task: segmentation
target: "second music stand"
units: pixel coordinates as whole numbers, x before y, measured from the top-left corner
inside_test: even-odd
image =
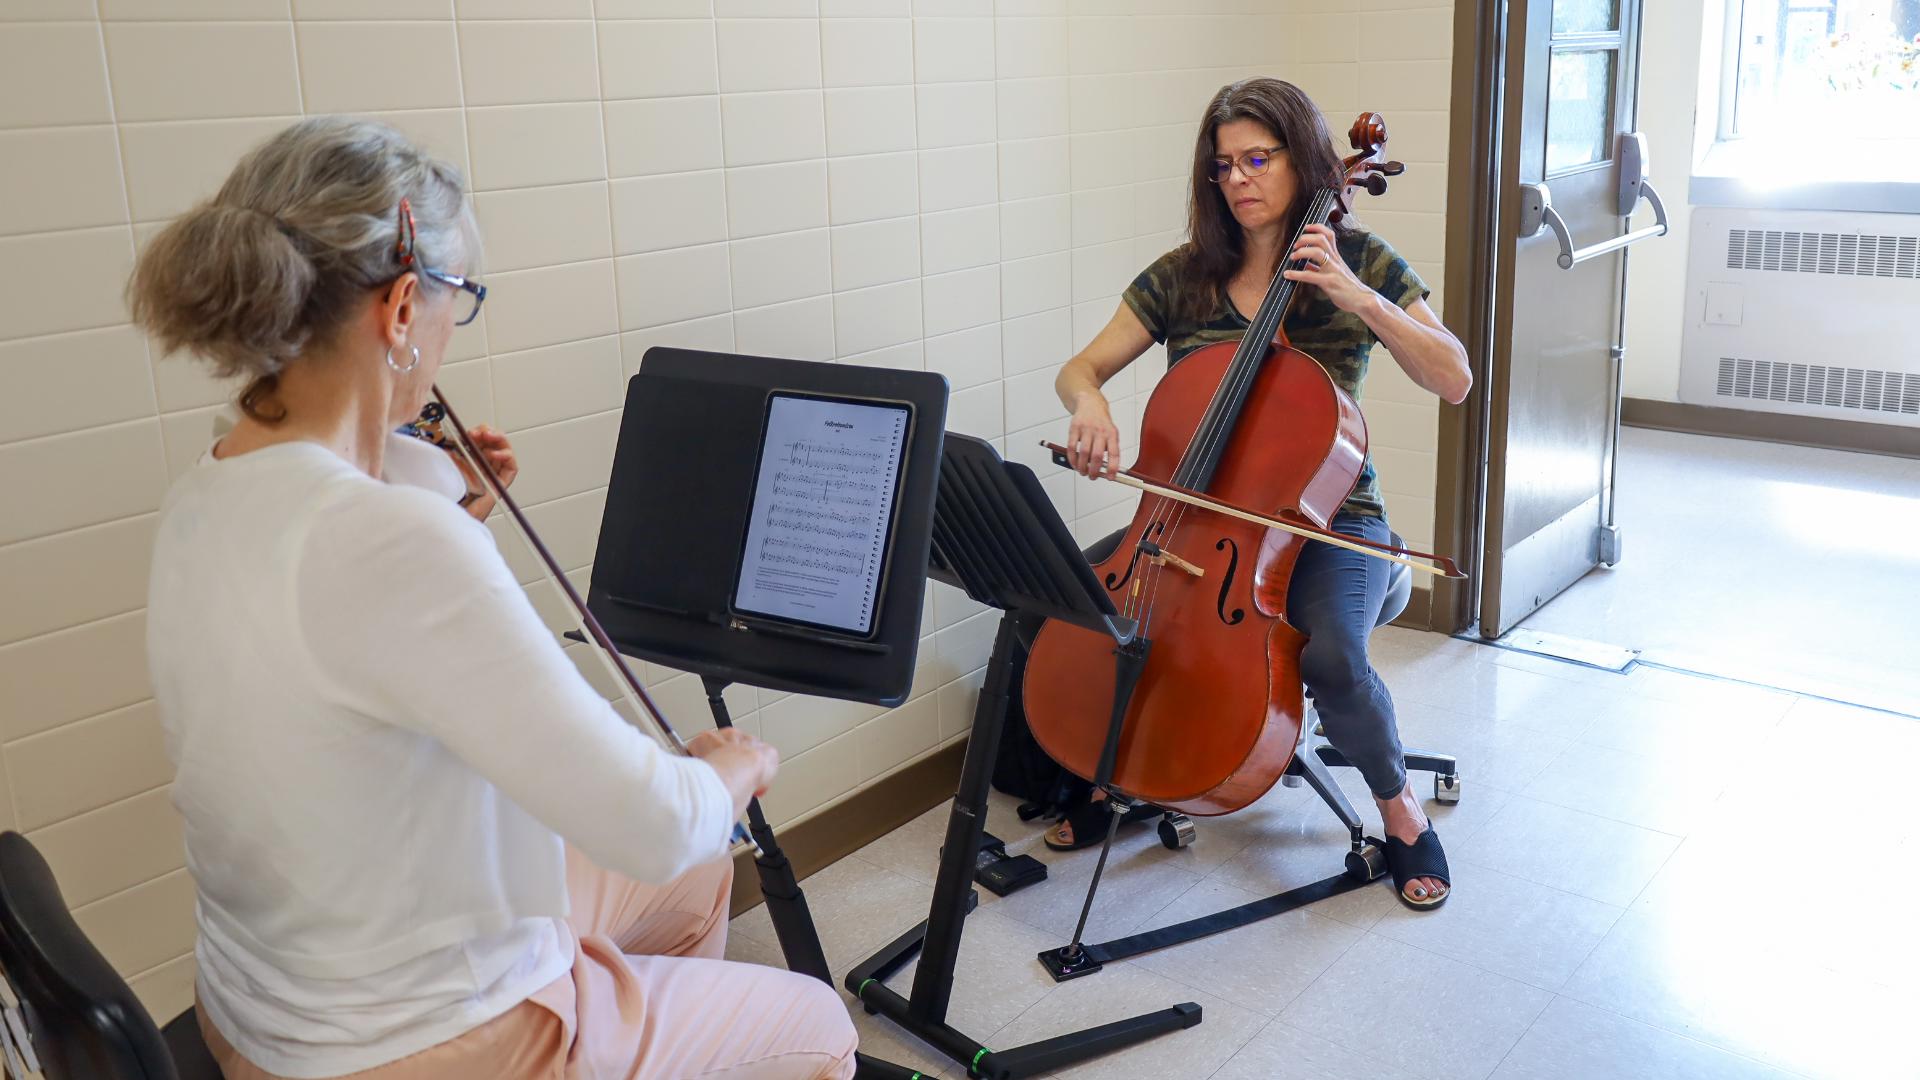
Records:
[[[964,921],[976,898],[971,886],[986,813],[992,769],[1005,720],[1015,619],[1002,619],[979,697],[960,782],[953,802],[928,919],[856,967],[846,977],[845,986],[871,1012],[881,1014],[968,1068],[969,1075],[1003,1080],[1040,1075],[1201,1022],[1201,1006],[1191,1002],[1007,1050],[995,1051],[946,1024]],[[941,457],[928,576],[964,590],[975,601],[998,609],[1057,619],[1110,636],[1124,658],[1135,645],[1134,622],[1119,616],[1033,472],[1024,466],[1002,461],[991,445],[977,438],[948,432]],[[918,953],[920,961],[910,995],[902,995],[884,984]],[[1111,771],[1117,725],[1103,754],[1103,774]],[[1126,703],[1126,663],[1121,663],[1120,710]]]

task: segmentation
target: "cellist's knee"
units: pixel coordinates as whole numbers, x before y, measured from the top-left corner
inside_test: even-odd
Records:
[[[1317,702],[1333,705],[1336,710],[1356,696],[1368,691],[1373,673],[1367,658],[1364,642],[1336,633],[1321,633],[1310,637],[1301,654],[1300,669],[1303,682]]]

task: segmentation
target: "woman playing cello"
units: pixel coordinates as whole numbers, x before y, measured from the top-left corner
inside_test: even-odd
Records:
[[[1209,103],[1195,142],[1188,242],[1158,259],[1132,282],[1110,323],[1062,369],[1055,387],[1072,416],[1068,449],[1074,469],[1096,479],[1120,467],[1121,440],[1101,387],[1155,343],[1166,344],[1170,366],[1200,346],[1242,338],[1276,274],[1312,287],[1299,297],[1284,327],[1294,347],[1315,358],[1342,389],[1358,400],[1374,342],[1384,343],[1413,382],[1452,404],[1464,400],[1472,382],[1464,348],[1427,304],[1428,287],[1386,241],[1344,219],[1334,226],[1310,225],[1291,252],[1284,250],[1316,189],[1339,186],[1340,164],[1319,111],[1297,86],[1261,77],[1223,87]],[[1300,556],[1288,593],[1287,621],[1308,638],[1299,667],[1329,739],[1362,773],[1380,809],[1404,902],[1416,907],[1436,907],[1450,888],[1440,844],[1407,781],[1391,695],[1367,658],[1367,639],[1382,605],[1390,568],[1378,560],[1320,543],[1309,543]],[[1377,476],[1369,457],[1352,492],[1328,526],[1336,532],[1383,544],[1391,538]],[[1077,847],[1098,841],[1100,814],[1070,813],[1047,839],[1053,847]]]

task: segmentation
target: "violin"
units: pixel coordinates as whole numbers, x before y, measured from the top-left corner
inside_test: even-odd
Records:
[[[397,430],[397,434],[410,437],[443,452],[445,456],[432,459],[452,465],[453,473],[423,481],[421,486],[448,489],[448,493],[461,507],[469,507],[486,493],[484,484],[455,439],[445,431],[447,411],[436,401],[430,401],[424,407],[420,416]],[[456,485],[461,494],[453,495],[452,490]]]
[[[582,631],[596,648],[591,649],[621,689],[634,713],[649,722],[659,740],[681,756],[691,756],[686,743],[660,709],[566,575],[559,563],[538,535],[438,386],[434,386],[419,418],[400,428],[398,432],[443,450],[452,460],[468,493],[459,500],[463,508],[490,494],[507,512],[527,546],[533,551],[547,579],[564,597]],[[761,850],[758,840],[737,822],[732,838]]]
[[[1366,457],[1366,425],[1357,404],[1312,357],[1292,347],[1282,325],[1300,286],[1277,273],[1243,339],[1197,348],[1165,374],[1145,405],[1136,464],[1117,476],[1144,492],[1120,545],[1093,569],[1122,614],[1136,622],[1135,657],[1145,654],[1126,711],[1107,786],[1116,795],[1195,815],[1229,814],[1259,799],[1284,772],[1296,747],[1304,717],[1299,660],[1306,638],[1285,620],[1288,585],[1304,543],[1326,541],[1432,573],[1462,576],[1450,560],[1333,534],[1325,526],[1356,485]],[[1049,755],[1080,777],[1099,782],[1115,699],[1116,654],[1111,637],[1049,619],[1035,635],[1024,676],[1024,706],[1032,734]],[[1381,160],[1388,135],[1381,116],[1363,112],[1348,133],[1355,154],[1344,160],[1335,186],[1316,190],[1287,250],[1292,252],[1308,225],[1336,223],[1350,213],[1355,190],[1381,195],[1402,164]],[[1048,444],[1063,464],[1065,449]],[[1437,561],[1439,570],[1411,560]]]

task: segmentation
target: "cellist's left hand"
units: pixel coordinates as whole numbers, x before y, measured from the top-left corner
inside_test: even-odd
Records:
[[[518,473],[517,456],[505,434],[483,424],[469,430],[470,437],[504,487],[511,486]],[[496,499],[482,478],[476,476],[468,479],[478,493],[464,508],[477,519],[484,521],[495,505]]]
[[[1307,226],[1288,258],[1288,263],[1303,259],[1312,263],[1309,268],[1284,270],[1284,276],[1289,280],[1314,285],[1340,310],[1357,313],[1376,296],[1374,291],[1358,279],[1338,252],[1333,228],[1325,225],[1315,224]]]

